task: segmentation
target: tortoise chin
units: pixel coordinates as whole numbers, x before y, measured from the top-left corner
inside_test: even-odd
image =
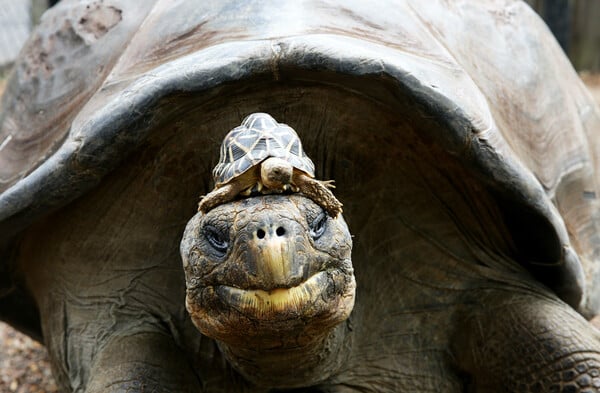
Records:
[[[188,224],[182,245],[182,253],[186,275],[187,290],[186,305],[194,323],[203,334],[233,346],[260,348],[291,347],[307,344],[322,337],[324,333],[348,318],[353,308],[356,286],[350,257],[351,249],[351,238],[342,216],[332,218],[324,213],[323,209],[310,200],[298,195],[254,197],[222,205],[206,214],[199,213]]]

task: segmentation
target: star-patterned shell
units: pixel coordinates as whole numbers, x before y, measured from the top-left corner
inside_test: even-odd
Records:
[[[213,170],[213,177],[217,186],[227,183],[269,157],[275,157],[285,159],[294,167],[314,178],[314,164],[303,150],[301,142],[296,132],[288,125],[279,123],[269,115],[265,113],[255,113],[246,117],[240,125],[229,132],[221,145],[219,162]]]

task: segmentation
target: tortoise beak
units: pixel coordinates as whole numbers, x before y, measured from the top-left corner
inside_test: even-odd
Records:
[[[289,288],[299,284],[305,277],[304,273],[306,269],[304,258],[299,258],[297,247],[298,243],[294,241],[292,232],[285,224],[274,222],[268,222],[256,227],[248,244],[248,251],[246,263],[250,265],[250,270],[256,272],[257,286],[264,290],[269,290],[281,288]]]

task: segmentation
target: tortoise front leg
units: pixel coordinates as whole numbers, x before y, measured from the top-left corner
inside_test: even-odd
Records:
[[[187,361],[185,354],[181,353],[174,341],[169,335],[159,332],[147,332],[120,336],[111,339],[102,348],[90,370],[90,378],[85,393],[133,392],[163,392],[167,393],[184,392],[196,393],[201,391],[200,384]]]
[[[498,305],[490,308],[484,315],[473,315],[470,319],[467,327],[461,331],[462,338],[457,343],[458,358],[471,378],[472,385],[469,391],[480,392],[549,392],[582,393],[600,392],[600,333],[583,318],[568,306],[557,299],[543,299],[513,295]]]
[[[258,166],[249,170],[233,179],[228,183],[224,184],[202,197],[198,207],[198,211],[205,213],[219,205],[227,203],[233,200],[244,191],[257,184],[259,177],[259,170]]]
[[[241,182],[239,178],[227,184],[215,189],[201,199],[198,207],[198,211],[205,213],[209,211],[215,207],[233,200],[244,190],[253,185],[246,182]]]
[[[294,174],[293,182],[299,189],[301,193],[302,193],[322,207],[331,217],[335,218],[338,214],[342,213],[342,204],[333,194],[329,189],[334,187],[331,181],[320,181],[312,178],[296,170]]]

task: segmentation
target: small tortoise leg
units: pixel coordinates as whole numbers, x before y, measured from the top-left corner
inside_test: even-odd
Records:
[[[507,301],[500,305],[489,307],[485,313],[478,315],[471,315],[470,322],[460,330],[463,338],[455,341],[457,348],[455,352],[462,367],[471,377],[470,391],[481,392],[522,392],[526,393],[543,392],[582,393],[600,392],[600,332],[571,308],[557,299],[542,299],[535,297],[508,296]]]
[[[208,194],[202,197],[198,207],[198,211],[205,213],[217,206],[231,201],[243,190],[240,183],[233,182],[222,186],[212,191]]]
[[[302,173],[295,172],[293,182],[299,189],[301,193],[305,195],[321,206],[331,217],[335,218],[338,214],[342,213],[342,205],[328,188],[334,188],[332,180],[326,181],[320,181],[312,178]]]
[[[90,377],[84,393],[139,392],[162,392],[166,393],[185,392],[193,393],[201,391],[201,387],[197,377],[187,362],[186,357],[179,349],[171,337],[160,332],[145,332],[120,336],[109,340],[99,353],[89,373]]]

